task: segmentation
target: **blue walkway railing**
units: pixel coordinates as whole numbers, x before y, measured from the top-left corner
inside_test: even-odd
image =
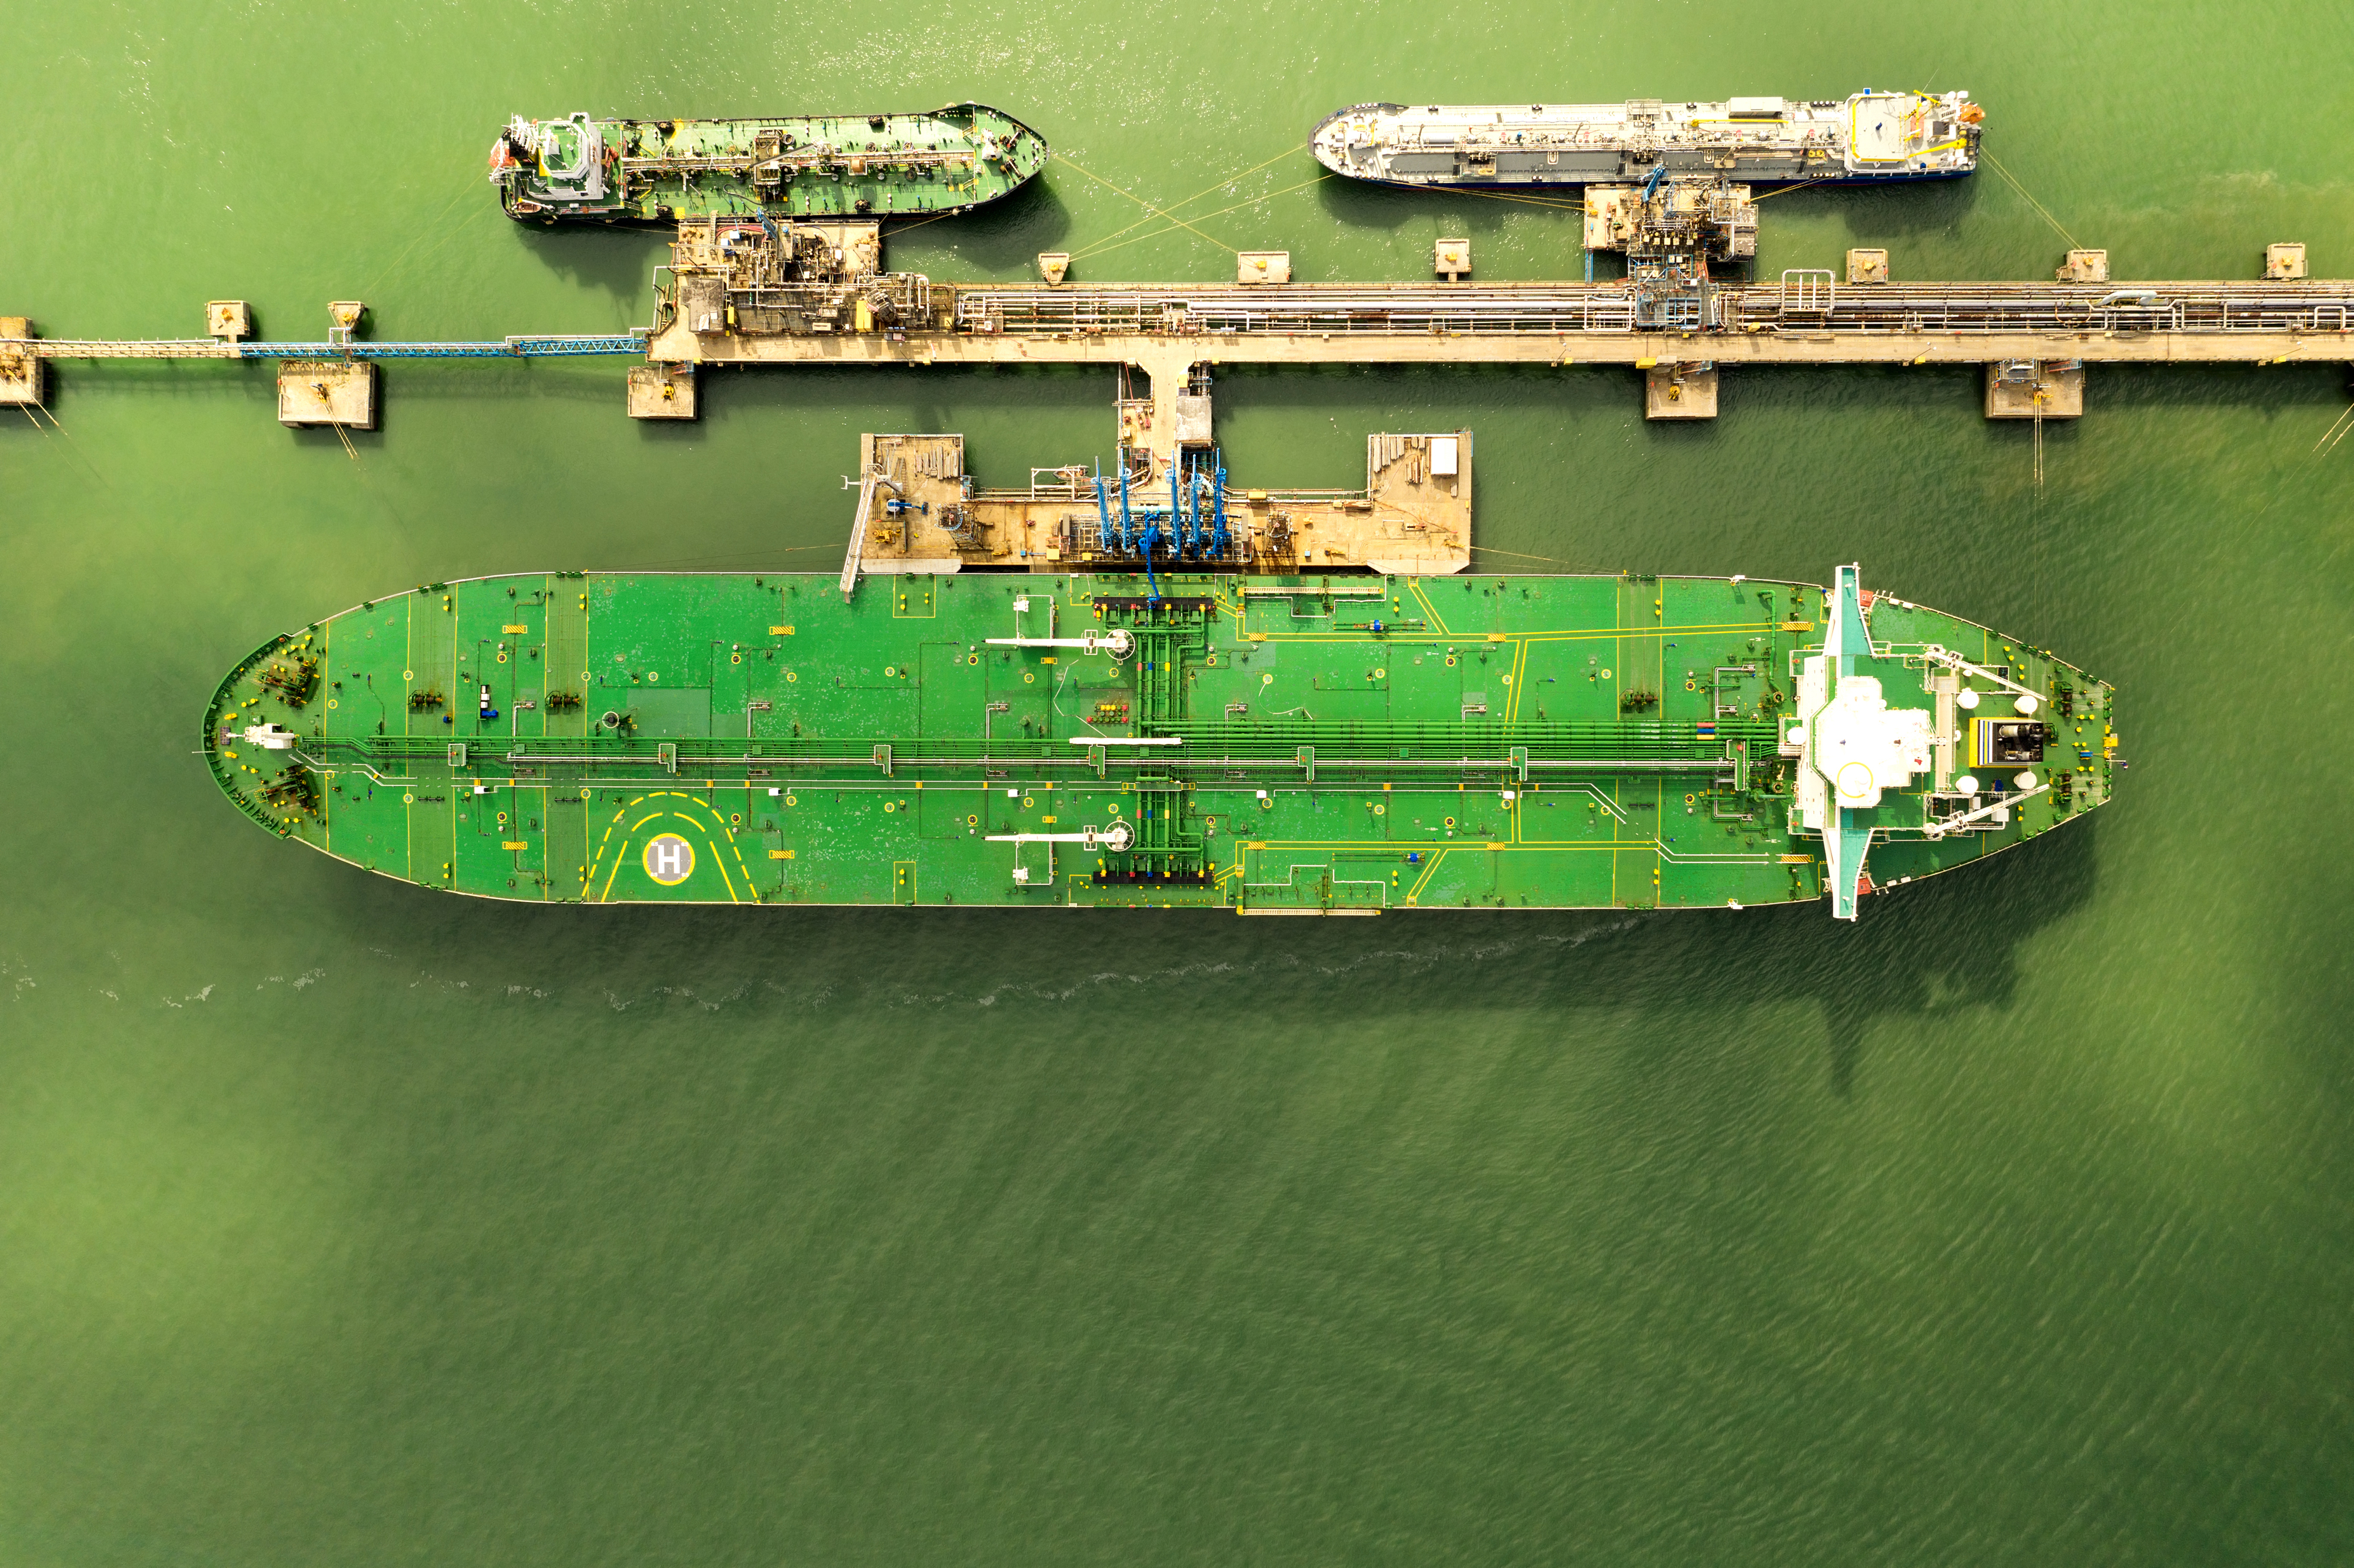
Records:
[[[288,359],[303,358],[408,359],[562,356],[644,354],[645,337],[636,334],[603,336],[520,335],[494,342],[454,343],[389,343],[357,341],[347,343],[240,343],[235,345],[238,357],[248,359]]]

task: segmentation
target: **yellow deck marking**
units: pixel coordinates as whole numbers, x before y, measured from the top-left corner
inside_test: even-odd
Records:
[[[1506,723],[1515,723],[1525,683],[1524,679],[1530,643],[1525,637],[1518,641],[1515,659],[1511,676],[1511,690],[1507,702]]]
[[[1447,629],[1443,619],[1429,598],[1425,588],[1418,579],[1409,580],[1409,588],[1430,618],[1431,623],[1441,636],[1447,636]]]
[[[453,582],[449,587],[450,610],[451,616],[450,675],[453,688],[451,699],[452,714],[457,710],[456,683],[458,654],[458,631],[459,619],[457,602],[459,585]],[[458,802],[461,799],[457,778],[453,775],[451,784],[451,859],[447,877],[448,884],[454,889],[457,879],[455,874],[459,842],[457,828]]]
[[[1407,894],[1405,902],[1409,905],[1416,903],[1423,889],[1429,882],[1448,853],[1447,849],[1442,849],[1433,856],[1429,864]]]
[[[1657,637],[1690,633],[1753,632],[1763,630],[1757,622],[1656,625],[1650,628],[1616,628],[1551,632],[1537,631],[1492,634],[1485,641],[1590,641]],[[1248,633],[1249,641],[1269,641],[1287,643],[1321,643],[1363,642],[1364,636],[1349,633],[1303,632]],[[1407,644],[1461,643],[1470,640],[1464,634],[1398,634],[1393,637],[1385,633],[1385,641]]]
[[[332,630],[334,621],[333,617],[322,625],[320,635],[321,643],[319,692],[330,707],[334,705],[332,698],[326,698],[326,694],[332,691]],[[321,849],[332,855],[332,789],[322,789],[320,792],[322,804],[321,818]]]
[[[742,901],[737,894],[732,881],[726,871],[725,863],[717,856],[716,848],[711,842],[708,829],[705,829],[703,833],[706,851],[710,853],[713,865],[718,870],[732,903],[738,903]],[[673,816],[684,821],[691,821],[682,813],[673,812]]]
[[[618,826],[630,806],[639,802],[631,801],[626,803],[615,812],[610,821],[603,839],[599,843],[594,858],[590,861],[588,881],[593,882],[595,869],[600,864],[613,829]]]

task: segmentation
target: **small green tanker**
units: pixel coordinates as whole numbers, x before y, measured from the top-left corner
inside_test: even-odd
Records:
[[[772,119],[595,119],[582,111],[557,121],[516,118],[502,132],[490,154],[490,177],[509,217],[530,222],[660,223],[706,217],[835,218],[958,212],[1006,196],[1043,170],[1049,154],[1044,139],[1013,117],[985,105],[963,102],[928,113]]]
[[[1958,618],[1863,588],[1850,566],[1829,588],[1732,577],[974,575],[870,577],[849,598],[832,576],[556,573],[441,583],[362,605],[266,644],[230,670],[207,711],[202,744],[219,787],[257,824],[361,867],[439,890],[530,902],[1216,906],[1263,914],[1369,914],[1398,908],[1742,906],[1822,899],[1851,919],[1861,894],[1962,866],[2078,818],[2110,796],[2112,689],[2049,654]]]

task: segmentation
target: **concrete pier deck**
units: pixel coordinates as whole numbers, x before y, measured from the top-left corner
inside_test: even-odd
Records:
[[[785,334],[694,332],[675,319],[649,336],[646,357],[656,362],[727,366],[1106,364],[1140,368],[1152,382],[1151,450],[1167,451],[1176,441],[1178,398],[1194,365],[1447,364],[1764,366],[1796,365],[2065,363],[2243,364],[2354,361],[2354,281],[1840,284],[1829,270],[1788,273],[1778,281],[1714,285],[1695,294],[1654,299],[1623,283],[934,286],[928,326],[903,331]]]

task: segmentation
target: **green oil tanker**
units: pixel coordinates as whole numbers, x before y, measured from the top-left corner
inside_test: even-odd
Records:
[[[513,119],[493,144],[489,175],[509,217],[533,222],[655,223],[712,217],[830,218],[939,214],[964,210],[1008,195],[1043,170],[1050,152],[1043,138],[1013,117],[984,105],[960,102],[932,112],[773,119],[598,119],[581,111],[556,120]]]
[[[1011,575],[870,577],[846,597],[832,576],[558,572],[436,584],[363,604],[266,644],[232,668],[206,713],[202,744],[220,789],[256,824],[358,867],[440,891],[535,902],[830,905],[1215,906],[1258,914],[1365,914],[1403,908],[1725,907],[1820,900],[1852,919],[1860,895],[1976,861],[2085,814],[2110,796],[2112,689],[2050,654],[1959,618],[1863,588],[1852,566],[1829,587],[1736,577]]]

